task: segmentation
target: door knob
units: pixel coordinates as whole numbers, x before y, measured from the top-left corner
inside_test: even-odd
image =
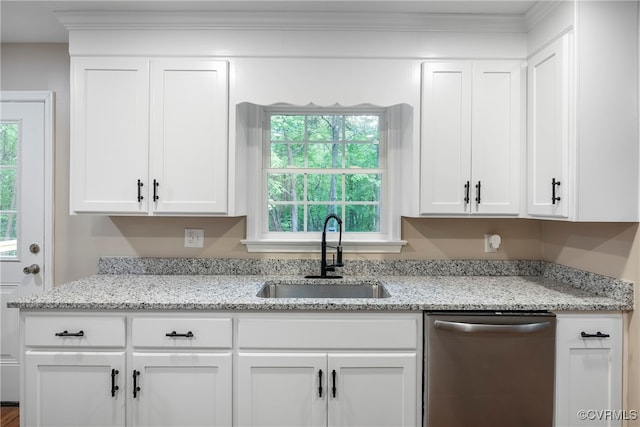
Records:
[[[29,251],[34,254],[35,254],[39,253],[40,249],[39,245],[35,243],[34,243],[29,246]]]
[[[24,268],[23,270],[24,274],[38,274],[40,271],[40,266],[37,264],[33,264],[29,266]]]

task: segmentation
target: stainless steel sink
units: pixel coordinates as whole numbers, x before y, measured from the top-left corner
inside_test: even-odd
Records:
[[[342,284],[315,284],[297,283],[293,284],[277,283],[265,283],[256,296],[263,298],[377,298],[386,298],[391,296],[382,284],[374,283]]]

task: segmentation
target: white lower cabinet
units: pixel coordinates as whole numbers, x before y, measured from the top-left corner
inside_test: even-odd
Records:
[[[198,426],[231,426],[232,406],[231,392],[232,386],[232,353],[217,354],[199,353],[133,353],[131,367],[127,376],[131,376],[132,387],[130,391],[131,401],[132,426],[149,427],[173,426],[177,427]]]
[[[62,313],[58,315],[52,314],[25,316],[21,328],[24,332],[24,343],[23,386],[21,392],[21,421],[23,426],[34,427],[88,427],[125,426],[126,378],[125,318],[121,316],[99,316]]]
[[[555,427],[591,426],[621,426],[624,420],[633,418],[633,413],[622,411],[622,341],[623,329],[622,316],[618,314],[557,314],[556,380]]]
[[[291,353],[241,353],[238,358],[238,426],[289,426],[293,427],[312,426],[327,426],[326,385],[327,365],[326,354],[316,353],[299,354]]]
[[[25,369],[24,398],[21,402],[21,417],[25,418],[22,425],[32,427],[84,427],[125,426],[125,352],[57,351],[26,351],[24,369]]]
[[[242,427],[273,426],[374,426],[407,427],[420,425],[421,394],[418,389],[421,385],[421,361],[418,356],[421,328],[418,315],[336,315],[326,316],[291,314],[286,316],[240,317],[238,337],[239,349],[237,372],[237,425]]]
[[[370,354],[366,353],[327,354],[323,353],[241,353],[239,357],[238,376],[238,426],[411,426],[415,425],[416,397],[416,353],[389,354],[381,353]]]
[[[132,385],[130,392],[130,425],[137,427],[161,427],[232,426],[232,318],[172,316],[135,317],[131,319],[131,343],[132,349],[128,374]]]
[[[188,426],[365,427],[369,426],[416,427],[422,423],[422,317],[420,313],[286,313],[188,314],[157,313],[147,316],[136,313],[93,314],[41,312],[22,313],[24,352],[21,424],[28,427],[133,426],[137,427]],[[637,414],[622,408],[622,355],[623,325],[621,313],[557,313],[555,427],[594,426],[618,427]]]

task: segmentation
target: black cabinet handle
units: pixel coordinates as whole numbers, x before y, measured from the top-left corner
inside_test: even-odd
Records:
[[[465,196],[464,201],[467,205],[469,203],[470,199],[470,181],[467,181],[464,186],[465,190]]]
[[[475,187],[476,189],[476,196],[475,200],[477,204],[480,204],[481,200],[481,183],[479,180]]]
[[[555,178],[552,178],[552,204],[557,204],[555,203],[561,200],[561,198],[560,196],[556,196],[556,188],[560,186],[561,184],[561,182],[556,180]]]
[[[138,386],[137,382],[137,378],[140,374],[140,371],[134,370],[133,371],[133,398],[137,398],[137,396],[138,392],[142,389]]]
[[[153,181],[153,201],[156,202],[159,198],[157,191],[158,189],[159,183],[155,178]]]
[[[66,330],[64,330],[64,331],[56,333],[55,332],[55,336],[60,337],[83,337],[84,335],[84,331],[80,330],[79,332],[71,333]]]
[[[140,181],[142,180],[138,179],[137,184],[137,201],[140,202],[144,199],[144,198],[141,193],[141,188],[145,185]]]
[[[334,370],[332,370],[332,397],[335,398],[337,389],[336,388],[336,371]]]
[[[119,385],[118,387],[115,383],[116,376],[119,374],[119,371],[115,369],[112,369],[111,372],[111,396],[114,397],[115,397],[116,391],[120,390],[119,389]]]
[[[190,338],[194,337],[194,335],[191,330],[186,333],[178,333],[175,331],[171,331],[173,332],[167,333],[164,335],[167,337],[175,338],[178,337],[183,337]]]
[[[605,334],[599,331],[595,334],[590,334],[583,331],[582,331],[580,335],[583,338],[609,338],[610,336],[609,334]]]
[[[318,394],[321,399],[322,397],[323,389],[322,384],[322,380],[323,372],[320,368],[318,375],[319,381]]]

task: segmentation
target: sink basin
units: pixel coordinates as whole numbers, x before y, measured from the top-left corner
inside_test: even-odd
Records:
[[[386,298],[391,296],[382,284],[372,283],[344,284],[306,284],[302,283],[288,284],[280,283],[272,284],[266,283],[258,292],[257,296],[263,298]]]

